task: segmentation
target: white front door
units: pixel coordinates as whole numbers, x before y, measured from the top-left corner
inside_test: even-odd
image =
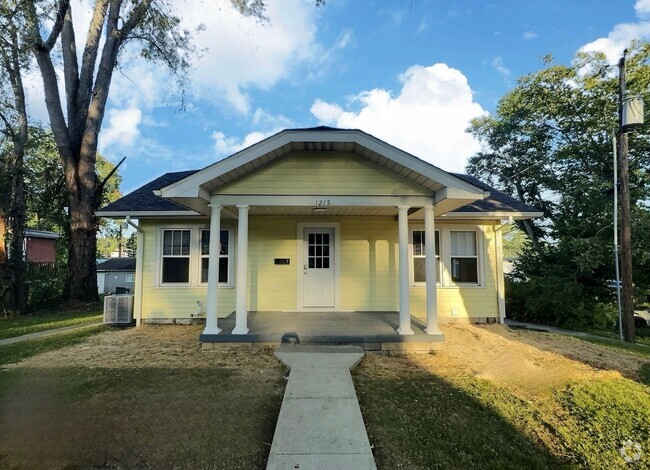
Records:
[[[303,235],[303,308],[335,308],[335,284],[336,278],[335,274],[334,237],[334,228],[305,228]]]

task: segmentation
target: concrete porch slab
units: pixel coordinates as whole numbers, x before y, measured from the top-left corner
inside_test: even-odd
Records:
[[[426,344],[432,343],[443,344],[445,339],[443,334],[428,335],[424,330],[426,325],[416,317],[412,317],[412,327],[415,334],[401,336],[396,331],[398,324],[398,312],[250,312],[248,316],[249,333],[245,335],[232,334],[235,324],[235,317],[234,313],[225,318],[217,320],[222,331],[219,335],[202,334],[199,339],[203,343],[237,343],[247,344],[247,348],[253,348],[255,343],[263,343],[270,346],[286,343],[305,345],[305,344],[358,345],[369,351],[419,351],[426,352],[433,349]],[[414,347],[399,346],[403,343],[420,343]]]

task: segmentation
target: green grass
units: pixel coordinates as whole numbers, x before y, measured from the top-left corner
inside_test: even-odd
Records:
[[[97,305],[92,305],[91,310],[84,309],[53,311],[42,312],[15,318],[0,318],[0,339],[15,337],[51,329],[64,327],[80,325],[101,321],[102,317],[101,311]]]
[[[161,367],[147,368],[110,367],[22,368],[0,371],[0,453],[0,468],[112,468],[245,469],[264,468],[281,403],[285,384],[280,367],[271,372],[251,374],[245,367],[214,367],[188,368]]]
[[[361,373],[354,374],[362,411],[366,420],[370,440],[374,445],[375,457],[379,468],[441,469],[454,468],[515,469],[541,469],[557,467],[560,461],[544,448],[539,446],[514,425],[494,410],[491,404],[498,400],[511,411],[512,418],[523,427],[527,427],[533,418],[526,413],[527,404],[504,391],[476,383],[465,389],[456,386],[438,377],[422,374],[396,379],[389,379]]]
[[[636,344],[650,346],[650,327],[643,327],[641,328],[636,328]],[[620,337],[618,331],[614,332],[609,330],[603,330],[585,329],[584,332],[591,334],[608,338],[619,341]]]
[[[7,345],[0,346],[0,365],[15,363],[38,354],[85,342],[91,336],[106,330],[108,327],[101,325],[96,325],[81,329],[57,334],[37,339],[22,341]]]
[[[379,468],[409,468],[418,469],[441,468],[531,469],[542,468],[588,468],[599,469],[650,468],[650,390],[647,386],[622,378],[571,381],[523,398],[507,385],[501,385],[475,376],[440,370],[441,376],[422,370],[408,372],[408,359],[386,359],[403,362],[405,372],[378,373],[376,369],[362,365],[352,374]],[[624,461],[619,450],[627,440],[642,446],[642,454],[630,467]]]

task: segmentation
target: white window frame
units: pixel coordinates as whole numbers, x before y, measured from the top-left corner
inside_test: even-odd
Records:
[[[460,224],[450,225],[438,225],[437,222],[435,230],[438,234],[440,247],[441,272],[439,277],[437,274],[436,285],[440,288],[453,289],[464,288],[462,289],[486,288],[484,268],[485,250],[485,233],[483,227],[476,225],[464,225]],[[461,283],[453,282],[451,276],[451,232],[456,231],[472,231],[476,232],[477,253],[477,283]],[[424,224],[409,226],[409,267],[410,283],[411,287],[424,288],[427,282],[414,282],[414,266],[413,231],[424,231]]]
[[[133,273],[129,273],[125,274],[125,283],[135,283],[135,274]]]
[[[159,251],[157,256],[159,271],[157,278],[159,286],[164,287],[190,286],[192,282],[193,258],[192,254],[193,250],[193,231],[191,227],[183,226],[185,227],[160,227],[160,234],[158,246]],[[189,255],[164,255],[164,236],[166,231],[189,231],[190,235],[189,246]],[[188,258],[188,282],[163,282],[163,270],[164,258]]]
[[[221,227],[220,232],[227,231],[228,233],[228,254],[224,255],[219,254],[219,259],[224,258],[228,259],[228,282],[218,282],[219,287],[234,287],[234,247],[233,243],[234,239],[233,234],[233,229],[228,227]],[[202,260],[209,257],[209,255],[202,255],[201,248],[202,232],[210,232],[210,229],[202,226],[199,230],[198,257],[199,257],[198,268],[198,280],[200,286],[207,286],[209,282],[202,282],[201,278],[202,270]]]
[[[449,248],[449,262],[448,266],[449,280],[449,284],[453,286],[470,287],[468,286],[479,287],[483,285],[481,263],[482,254],[481,246],[482,232],[477,228],[468,227],[464,228],[458,227],[448,228],[449,238],[448,244]],[[452,261],[453,258],[473,259],[476,258],[477,280],[476,282],[457,282],[453,281],[452,272],[453,272]],[[475,245],[476,255],[468,256],[470,255],[458,255],[454,256],[451,252],[451,236],[452,232],[474,232],[475,236]]]
[[[410,280],[412,286],[422,287],[426,287],[426,282],[415,282],[414,258],[418,258],[426,259],[426,254],[419,255],[415,255],[414,244],[413,242],[414,232],[421,231],[425,237],[425,230],[424,226],[412,226],[409,231],[409,255],[410,261],[409,268]],[[436,260],[440,260],[440,272],[436,271],[436,286],[442,286],[442,279],[444,275],[445,266],[444,265],[442,255],[442,233],[440,229],[436,229],[434,230],[438,237],[438,242],[440,251],[440,255],[436,255]]]

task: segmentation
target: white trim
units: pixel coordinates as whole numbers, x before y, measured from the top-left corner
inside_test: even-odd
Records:
[[[296,225],[297,258],[296,273],[297,277],[296,306],[298,311],[341,311],[341,294],[340,290],[341,268],[341,257],[340,259],[341,247],[340,222],[298,222]],[[330,228],[334,230],[334,274],[335,306],[332,308],[308,308],[304,307],[303,288],[303,269],[299,266],[304,266],[305,262],[304,257],[304,230],[311,228]]]
[[[503,227],[503,225],[493,228],[496,239],[495,247],[496,265],[496,282],[497,298],[499,317],[499,322],[504,325],[505,319],[505,282],[503,268],[503,244],[502,235],[503,231],[497,228]]]
[[[410,296],[410,284],[408,276],[410,259],[408,255],[409,240],[408,219],[409,206],[398,206],[398,273],[399,295],[399,328],[396,330],[399,335],[414,335],[411,325]]]
[[[451,211],[436,217],[446,218],[475,220],[478,219],[507,219],[511,217],[514,219],[519,220],[544,216],[542,212],[509,212],[505,211],[483,212],[457,212]]]
[[[95,215],[99,217],[116,218],[124,218],[128,216],[135,218],[162,217],[178,216],[183,217],[192,216],[197,217],[195,216],[205,217],[201,213],[190,210],[166,211],[128,211],[96,211]]]
[[[234,232],[233,228],[227,225],[225,226],[220,222],[220,231],[228,231],[228,253],[226,257],[228,258],[228,282],[218,282],[218,287],[234,287]],[[207,287],[210,283],[202,281],[202,260],[210,255],[203,255],[201,251],[202,232],[206,231],[211,233],[210,227],[205,227],[199,226],[198,229],[199,244],[198,251],[198,268],[199,272],[198,277],[198,287]],[[219,254],[218,259],[225,257]],[[223,208],[220,209],[223,213]]]
[[[485,198],[487,194],[484,190],[470,183],[368,134],[359,130],[330,130],[326,131],[310,130],[284,130],[266,139],[167,186],[160,189],[161,196],[169,198],[180,197],[199,197],[201,185],[252,162],[265,155],[270,154],[294,142],[320,142],[353,143],[379,154],[419,174],[448,187],[455,188],[476,195],[475,199]],[[251,165],[255,168],[262,165]]]
[[[190,226],[174,227],[176,226],[159,226],[158,229],[156,256],[157,261],[156,266],[157,270],[156,275],[156,287],[185,287],[193,285],[193,258],[192,254],[195,249],[193,246],[195,242],[193,234],[194,228]],[[164,233],[166,231],[189,231],[190,236],[189,245],[189,255],[169,256],[171,257],[184,258],[188,259],[188,282],[163,282],[163,255]]]
[[[455,225],[438,225],[438,221],[434,221],[435,225],[435,230],[439,235],[441,271],[439,277],[436,275],[437,288],[448,289],[471,288],[486,288],[485,265],[486,267],[485,236],[485,232],[482,226],[477,224]],[[451,248],[450,231],[475,231],[477,243],[477,271],[478,283],[453,283],[451,276]],[[413,262],[414,255],[413,244],[413,231],[425,231],[424,225],[420,223],[409,225],[409,283],[412,288],[426,289],[426,282],[415,282]]]
[[[224,205],[246,204],[252,206],[288,206],[311,207],[392,207],[399,205],[409,205],[413,207],[421,207],[432,204],[432,197],[424,196],[401,195],[383,196],[370,196],[321,194],[305,195],[217,195],[212,196],[213,203]]]

